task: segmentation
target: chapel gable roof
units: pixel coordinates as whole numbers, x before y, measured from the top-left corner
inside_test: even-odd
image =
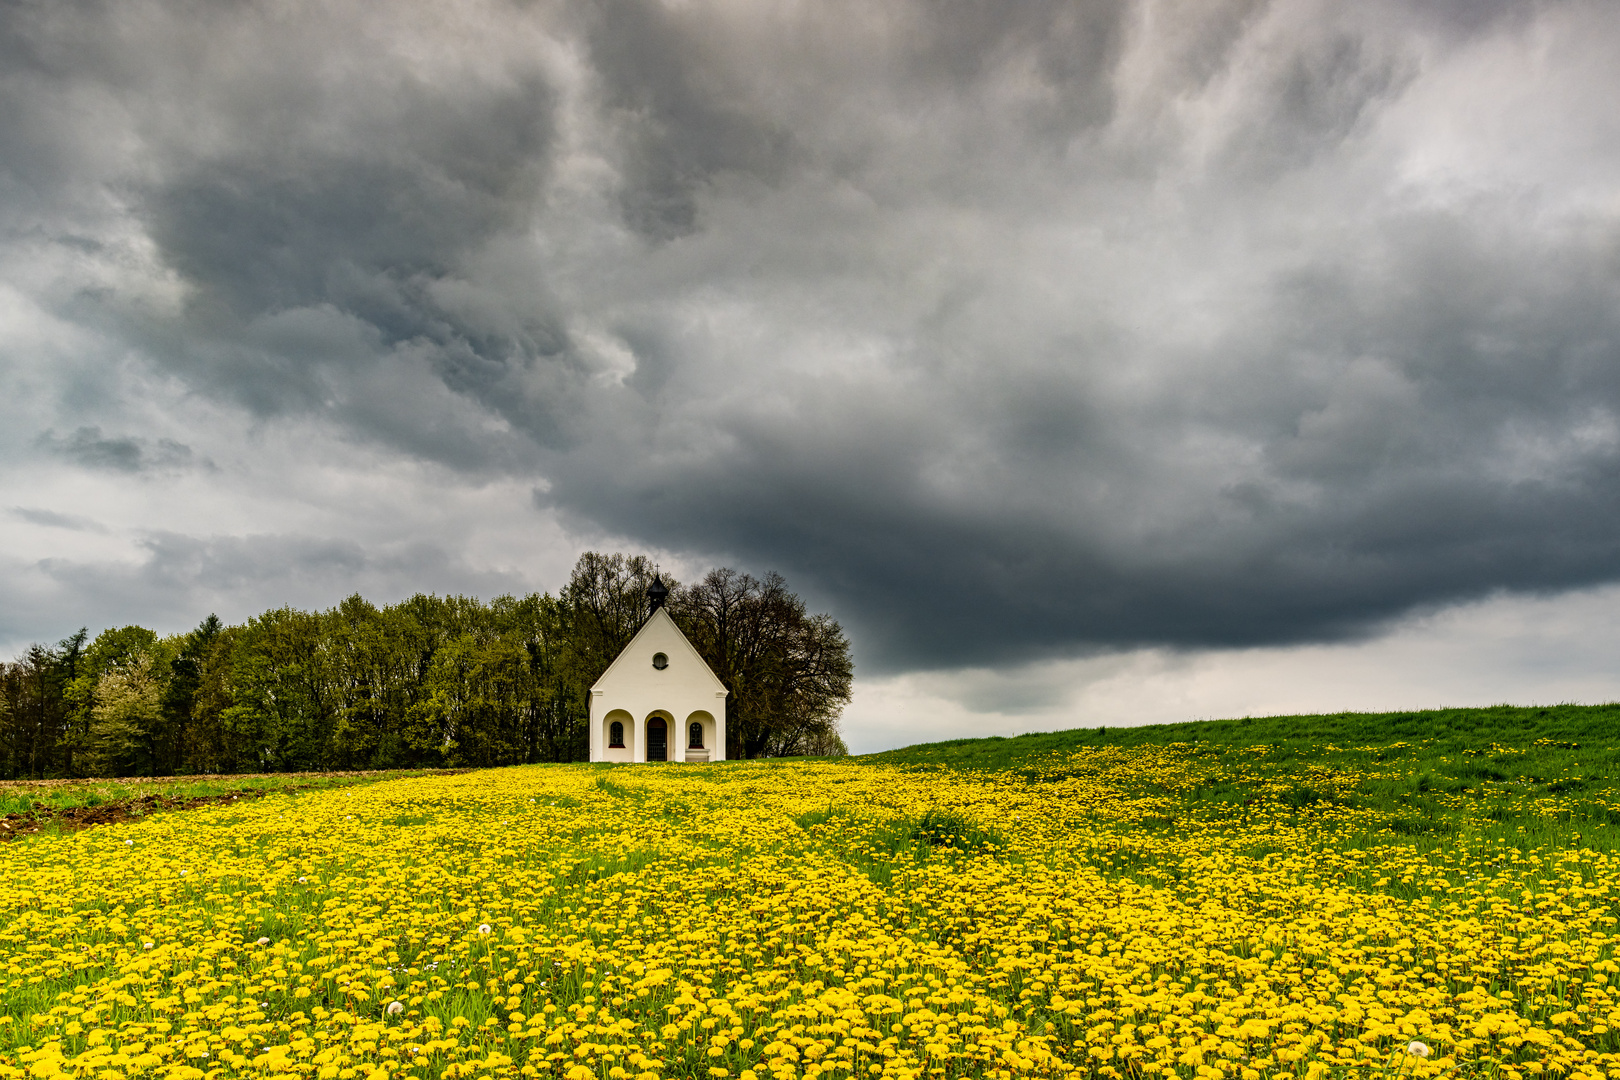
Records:
[[[665,608],[657,607],[599,679],[592,685],[591,690],[605,689],[628,657],[649,651],[664,651],[682,654],[694,663],[696,669],[708,677],[715,691],[724,692],[726,688],[683,633]]]

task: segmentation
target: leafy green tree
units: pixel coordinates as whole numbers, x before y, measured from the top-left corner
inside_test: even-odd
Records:
[[[559,602],[547,596],[533,594],[523,597],[499,596],[486,607],[458,601],[452,618],[441,618],[441,625],[461,631],[453,637],[438,635],[420,679],[420,687],[405,712],[406,741],[413,754],[436,757],[445,763],[494,764],[573,759],[584,756],[583,731],[563,674],[567,650]],[[413,598],[413,613],[419,616],[429,609],[422,598]]]
[[[336,724],[337,693],[331,676],[325,620],[321,615],[281,608],[249,620],[231,660],[232,704],[222,712],[221,723],[230,740],[240,749],[239,767],[246,771],[300,771],[330,767],[327,752]]]
[[[374,765],[390,739],[390,698],[393,687],[393,655],[397,650],[382,612],[357,594],[349,597],[324,617],[325,647],[332,697],[333,721],[324,755],[329,767],[350,769]]]
[[[71,715],[63,750],[74,775],[109,776],[139,773],[154,775],[165,769],[165,727],[160,704],[167,687],[175,644],[161,641],[155,632],[142,626],[131,625],[103,631],[85,648],[75,668],[77,674],[66,690]],[[147,699],[154,693],[159,696],[149,709]]]
[[[512,761],[515,750],[506,721],[515,711],[512,700],[515,670],[521,668],[521,649],[490,635],[468,632],[445,644],[435,655],[419,717],[428,720],[446,764],[489,765]]]
[[[0,665],[0,764],[7,778],[43,778],[74,774],[70,740],[73,711],[68,691],[77,678],[88,633],[82,629],[52,648],[35,644],[13,663]]]
[[[129,775],[136,772],[157,773],[162,736],[162,706],[166,689],[168,660],[160,643],[154,641],[127,649],[102,671],[96,683],[92,722],[85,748],[84,766],[91,776]]]
[[[788,590],[784,577],[772,571],[761,580],[728,568],[718,568],[691,587],[673,592],[669,604],[676,621],[730,692],[727,702],[727,756],[781,756],[839,752],[843,745],[838,732],[838,719],[852,692],[853,668],[849,642],[838,623],[826,614],[809,614],[803,600]]]
[[[219,621],[210,616],[189,638],[185,656],[194,667],[186,676],[190,689],[182,756],[176,769],[190,774],[244,772],[243,763],[252,760],[252,749],[232,738],[224,723],[224,715],[235,703],[231,680],[231,671],[238,645],[243,635],[243,627],[218,626],[217,632],[210,623]],[[177,659],[174,666],[177,672],[181,662]]]
[[[522,738],[525,749],[525,760],[557,762],[588,759],[589,750],[584,697],[575,691],[570,679],[571,645],[567,633],[568,624],[564,602],[542,594],[531,594],[520,599],[502,597],[491,605],[507,636],[521,645],[525,655],[522,681]]]
[[[171,644],[175,653],[160,708],[160,745],[156,746],[157,770],[168,775],[183,771],[210,772],[218,770],[212,755],[204,751],[211,741],[199,728],[202,718],[196,715],[196,698],[207,675],[207,666],[213,654],[215,644],[226,628],[216,615],[210,614],[196,629]]]
[[[560,595],[564,621],[563,634],[568,644],[568,673],[578,684],[581,693],[594,683],[629,642],[648,616],[647,591],[657,574],[653,563],[647,557],[587,552],[581,555]],[[663,583],[673,593],[680,585],[673,577],[664,576]]]
[[[388,641],[386,665],[380,659],[375,678],[382,707],[379,711],[387,726],[378,750],[377,764],[408,763],[418,765],[449,764],[459,760],[456,730],[463,711],[446,708],[444,681],[445,649],[488,624],[488,611],[475,598],[419,594],[382,611]]]

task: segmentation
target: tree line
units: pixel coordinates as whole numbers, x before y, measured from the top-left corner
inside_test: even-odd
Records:
[[[211,615],[189,633],[164,637],[139,625],[108,629],[93,639],[84,629],[53,646],[35,645],[0,669],[0,775],[6,779],[503,765],[588,759],[587,691],[644,622],[654,566],[644,557],[586,552],[558,595],[500,596],[486,604],[472,597],[420,595],[380,608],[355,594],[323,613],[278,608],[234,626]],[[690,586],[666,577],[669,612],[727,688],[727,757],[843,754],[838,720],[851,692],[853,666],[848,639],[830,615],[810,613],[778,573],[759,578],[720,567]]]

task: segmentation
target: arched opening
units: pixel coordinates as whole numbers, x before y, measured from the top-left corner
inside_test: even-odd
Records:
[[[660,716],[652,716],[647,723],[647,761],[667,761],[667,727],[665,719]]]
[[[627,762],[634,760],[633,748],[633,715],[622,709],[614,709],[603,718],[600,735],[602,750],[601,760]]]
[[[720,755],[716,739],[717,730],[714,716],[707,711],[697,710],[688,715],[685,725],[686,743],[682,759],[688,762],[705,762],[719,759]]]

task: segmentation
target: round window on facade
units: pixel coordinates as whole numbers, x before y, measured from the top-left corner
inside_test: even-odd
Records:
[[[660,652],[655,654],[652,659],[652,663],[655,669],[659,670],[663,670],[667,668],[669,662],[666,654]]]

